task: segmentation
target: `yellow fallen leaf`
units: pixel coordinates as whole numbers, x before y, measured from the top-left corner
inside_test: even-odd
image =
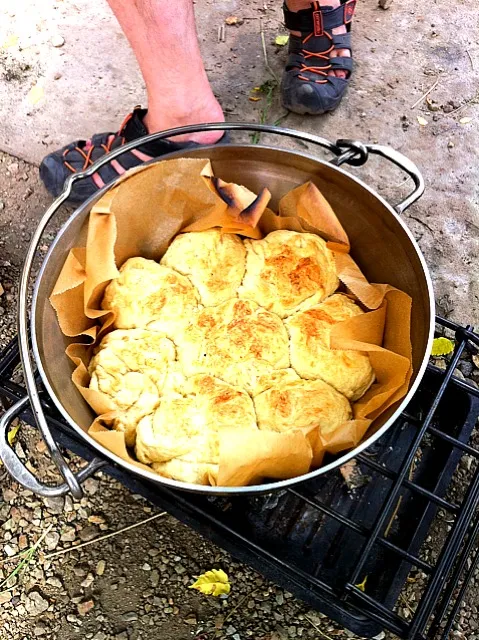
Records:
[[[31,88],[27,96],[28,101],[33,105],[37,104],[44,96],[44,91],[43,86],[37,83]]]
[[[454,343],[447,338],[444,337],[434,338],[431,351],[431,355],[436,356],[442,356],[450,354],[454,351]]]
[[[278,46],[284,46],[288,43],[289,39],[289,35],[277,35],[275,39],[275,44]]]
[[[460,125],[461,124],[467,124],[471,122],[472,121],[472,117],[464,117],[459,120]]]
[[[16,46],[19,40],[19,36],[13,34],[9,36],[8,36],[4,42],[2,43],[1,48],[5,49],[8,48]]]
[[[225,19],[225,23],[230,26],[237,25],[239,25],[243,23],[243,19],[240,18],[236,16],[230,16]]]
[[[17,426],[12,427],[8,433],[8,443],[12,446],[14,442],[18,431],[20,427],[20,424],[15,425]]]
[[[261,100],[261,97],[250,96],[249,99],[251,101],[256,102]]]
[[[222,570],[213,569],[199,576],[194,584],[189,586],[190,589],[195,589],[206,595],[219,596],[225,594],[229,594],[231,587],[226,573]]]
[[[368,576],[366,575],[364,579],[361,583],[354,585],[363,592],[365,592],[366,588],[366,585]]]
[[[426,126],[428,123],[428,122],[425,118],[421,116],[417,116],[417,120],[420,125],[422,126]]]

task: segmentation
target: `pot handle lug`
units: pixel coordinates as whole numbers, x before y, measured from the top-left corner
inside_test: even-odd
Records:
[[[364,144],[357,141],[341,139],[336,142],[336,146],[341,149],[341,153],[332,163],[338,166],[345,163],[354,166],[360,166],[366,163],[370,153],[378,155],[390,161],[410,176],[414,182],[415,188],[406,198],[394,206],[397,213],[402,214],[405,210],[422,196],[425,186],[423,177],[417,166],[408,158],[401,153],[387,146],[374,144]]]
[[[75,475],[68,467],[62,457],[63,464],[69,471],[61,474],[66,478],[67,482],[55,486],[42,483],[28,470],[8,443],[8,432],[13,419],[19,416],[30,401],[27,396],[20,400],[5,412],[0,421],[0,457],[8,473],[22,486],[43,497],[56,497],[64,495],[70,491],[76,499],[82,498],[83,492],[80,485],[97,470],[106,465],[106,461],[96,457],[91,461]],[[69,476],[74,479],[73,483],[68,482]],[[57,454],[61,455],[57,448]]]

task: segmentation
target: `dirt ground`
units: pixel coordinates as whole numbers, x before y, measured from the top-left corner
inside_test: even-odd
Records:
[[[43,557],[37,557],[0,606],[0,639],[18,640],[49,636],[59,640],[86,638],[90,640],[191,639],[196,637],[271,640],[355,637],[338,627],[166,515],[116,537],[50,559],[44,556],[139,522],[158,513],[145,502],[102,474],[88,483],[86,497],[77,505],[66,499],[43,501],[14,484],[0,469],[3,558],[12,557],[48,530]],[[479,146],[479,58],[477,9],[465,0],[395,1],[387,12],[378,8],[375,0],[361,0],[355,25],[356,74],[348,95],[336,113],[315,120],[288,115],[281,124],[332,138],[347,137],[394,146],[415,161],[424,173],[427,187],[425,196],[404,215],[431,268],[439,312],[463,323],[479,324],[479,184],[477,178],[477,150]],[[81,99],[76,118],[69,79],[76,75],[84,83],[87,64],[66,36],[65,57],[55,57],[43,42],[32,49],[0,48],[0,110],[4,124],[0,133],[0,148],[15,155],[0,154],[0,280],[6,292],[0,299],[0,347],[14,335],[18,276],[31,233],[50,200],[39,181],[36,167],[23,159],[39,161],[44,152],[75,133],[96,131],[95,113],[102,126],[114,126],[137,100],[138,75],[134,64],[108,63],[104,74],[98,66],[95,82],[104,91],[104,78],[117,77],[106,106],[95,97],[89,109]],[[283,33],[278,2],[197,0],[199,31],[208,71],[229,120],[274,122],[285,115],[280,106],[275,80],[266,67],[262,43],[264,37],[268,63],[279,78],[287,52],[273,43],[276,34]],[[362,169],[354,171],[392,202],[408,192],[401,173],[373,159]],[[206,598],[187,588],[195,575],[213,567],[223,567],[232,578],[233,592],[227,600]],[[17,443],[18,453],[49,479],[54,472],[34,431],[24,427]],[[455,631],[456,637],[477,640],[477,578],[462,610],[462,621]],[[49,97],[56,95],[55,108],[49,104],[27,105],[25,95],[43,73]],[[225,26],[225,42],[218,38],[218,28],[229,14],[241,18],[237,26]],[[10,15],[18,11],[10,0],[0,9]],[[466,478],[458,475],[455,490],[462,492]],[[51,234],[39,250],[45,253]],[[11,563],[0,566],[7,576]],[[428,96],[415,105],[433,87]]]

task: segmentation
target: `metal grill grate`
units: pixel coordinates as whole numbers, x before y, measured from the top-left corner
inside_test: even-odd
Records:
[[[452,376],[464,349],[477,350],[479,339],[470,326],[466,328],[437,317],[438,329],[455,332],[456,349],[445,371],[431,365],[413,400],[392,428],[367,451],[357,456],[355,464],[367,481],[350,492],[340,473],[335,471],[287,490],[258,497],[209,498],[170,490],[142,481],[111,465],[103,469],[133,491],[143,495],[288,590],[358,634],[370,637],[387,628],[402,638],[415,639],[448,638],[469,582],[479,562],[477,543],[479,532],[479,451],[469,442],[479,413],[479,389]],[[24,389],[12,379],[19,360],[17,344],[13,341],[0,357],[0,395],[7,403],[24,396]],[[45,402],[51,428],[58,442],[88,460],[95,455]],[[421,571],[427,578],[420,599],[408,618],[401,614],[401,591],[411,571]],[[426,557],[424,544],[435,519],[442,513],[452,519],[437,559]],[[467,490],[461,500],[455,501],[447,495],[453,476],[464,453],[471,457],[473,466]],[[34,422],[30,413],[21,416],[30,423]],[[359,587],[366,577],[365,591]]]

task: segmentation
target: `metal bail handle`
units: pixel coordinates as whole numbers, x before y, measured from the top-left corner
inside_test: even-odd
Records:
[[[128,143],[112,151],[104,156],[84,171],[71,175],[66,182],[64,191],[50,206],[41,219],[32,237],[25,259],[20,281],[18,312],[18,324],[19,346],[26,387],[33,415],[44,440],[56,465],[73,495],[78,498],[82,495],[80,483],[82,475],[75,476],[64,459],[51,433],[44,414],[35,377],[35,366],[29,349],[29,323],[28,302],[29,284],[33,263],[42,236],[47,225],[63,203],[67,201],[75,183],[94,174],[102,167],[121,155],[142,145],[153,141],[191,133],[220,130],[227,131],[247,131],[274,134],[317,145],[331,152],[335,157],[332,163],[338,165],[345,163],[352,165],[364,164],[368,158],[368,153],[374,153],[390,160],[412,177],[415,183],[415,190],[403,201],[396,206],[396,210],[400,213],[421,196],[424,189],[424,182],[418,169],[411,161],[397,151],[377,145],[364,145],[359,142],[342,140],[335,144],[319,136],[286,128],[281,128],[271,125],[236,123],[209,123],[209,124],[180,127],[152,134]],[[0,423],[4,432],[7,427],[6,420],[14,418],[8,411]],[[11,459],[10,453],[6,450],[5,455],[15,468],[20,461]]]
[[[0,420],[0,457],[8,473],[21,485],[38,495],[45,497],[55,497],[64,495],[72,490],[70,484],[65,483],[54,486],[45,484],[39,481],[26,467],[18,457],[9,444],[8,439],[8,432],[11,424],[14,418],[18,417],[27,406],[29,401],[28,397],[24,397],[10,408],[5,413]],[[96,471],[107,464],[104,460],[95,457],[88,465],[79,471],[75,477],[75,482],[79,485]],[[82,494],[81,489],[79,494],[73,494],[75,498],[81,498]]]

